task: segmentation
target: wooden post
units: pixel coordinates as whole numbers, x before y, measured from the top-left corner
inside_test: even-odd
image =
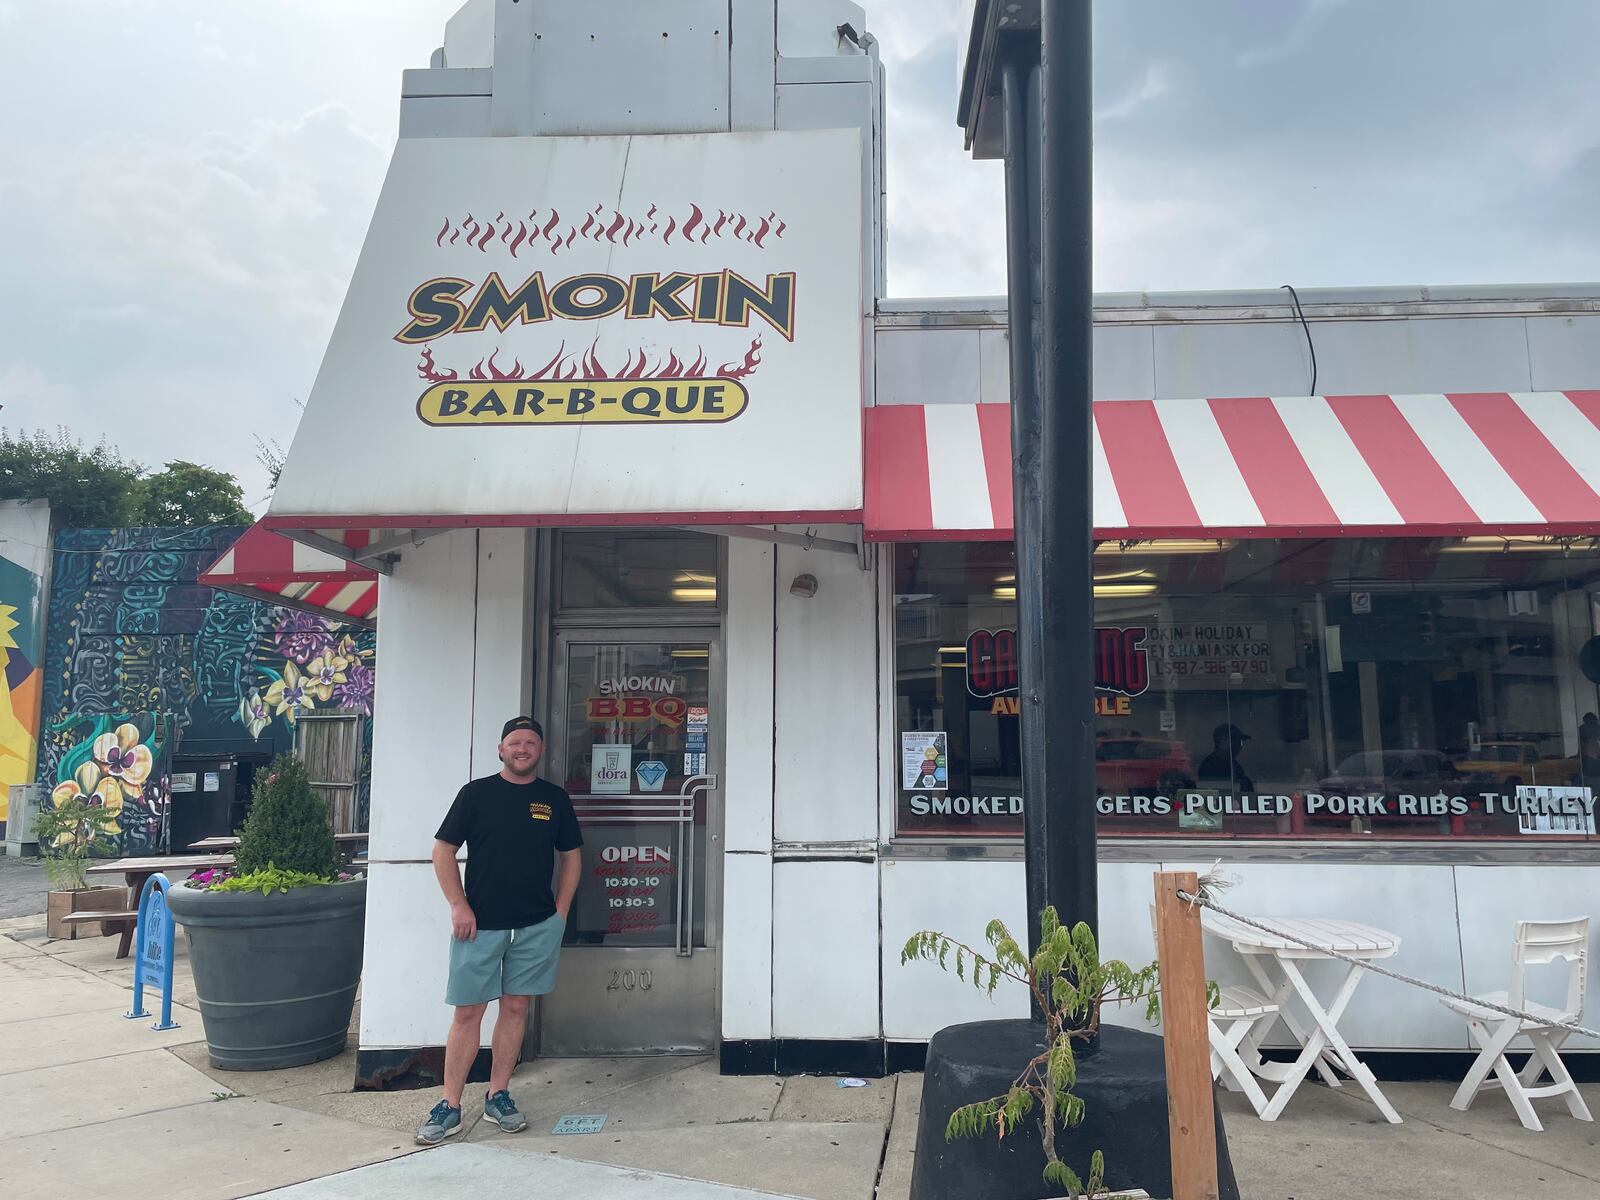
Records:
[[[1162,872],[1155,877],[1155,904],[1168,1103],[1173,1200],[1219,1200],[1213,1083],[1210,1071],[1208,1003],[1199,908],[1178,898],[1178,891],[1198,895],[1199,883],[1195,872]]]

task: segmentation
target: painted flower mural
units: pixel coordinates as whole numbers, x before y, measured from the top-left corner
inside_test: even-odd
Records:
[[[346,680],[337,690],[335,696],[337,706],[356,711],[367,717],[372,716],[375,690],[375,670],[366,661],[356,661],[346,669]]]
[[[141,797],[153,765],[153,757],[150,747],[144,744],[140,730],[132,723],[122,723],[112,732],[102,734],[93,741],[93,760],[105,777],[98,786],[107,806],[120,810],[124,799],[135,802]]]
[[[159,833],[167,797],[165,786],[166,753],[171,741],[170,718],[155,715],[89,716],[74,714],[49,729],[52,734],[65,734],[72,744],[60,760],[51,794],[52,806],[80,798],[117,816],[121,831],[138,830],[142,836]]]
[[[270,725],[273,719],[273,713],[257,687],[251,687],[246,695],[241,699],[238,714],[238,721],[245,726],[252,739],[258,739],[263,731]]]
[[[299,666],[303,666],[334,645],[334,635],[327,621],[314,615],[287,609],[278,622],[274,634],[274,640],[278,653]]]
[[[280,662],[256,665],[263,682],[254,687],[240,701],[236,719],[258,741],[279,716],[291,727],[297,725],[300,714],[322,707],[354,711],[371,716],[375,681],[371,636],[353,636],[322,617],[285,609],[276,619],[263,643],[264,649]]]
[[[113,813],[120,813],[126,803],[131,804],[141,799],[153,765],[153,755],[136,725],[124,722],[113,731],[99,734],[89,743],[91,757],[55,786],[51,794],[53,805],[80,797]]]
[[[114,813],[121,811],[123,793],[120,787],[104,776],[98,764],[92,760],[79,767],[72,777],[56,785],[51,794],[52,805],[57,806],[75,799],[85,798],[92,804],[102,806]]]
[[[327,703],[333,700],[336,686],[344,684],[349,661],[331,648],[312,659],[305,671],[307,689],[319,702]]]
[[[273,707],[277,715],[282,715],[293,726],[300,711],[315,709],[314,700],[307,686],[307,680],[293,660],[285,662],[282,674],[270,684],[265,697],[267,704]]]

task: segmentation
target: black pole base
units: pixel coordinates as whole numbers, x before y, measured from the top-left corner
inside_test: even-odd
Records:
[[[1032,1119],[997,1143],[992,1134],[946,1142],[945,1129],[950,1113],[959,1106],[1005,1093],[1026,1063],[1043,1050],[1042,1027],[1024,1019],[956,1025],[937,1032],[928,1047],[910,1200],[970,1200],[974,1197],[1038,1200],[1063,1194],[1042,1179],[1044,1159],[1037,1123]],[[1087,1114],[1081,1126],[1056,1132],[1057,1155],[1086,1181],[1092,1151],[1104,1153],[1109,1190],[1142,1188],[1153,1197],[1170,1197],[1172,1190],[1163,1039],[1154,1033],[1105,1025],[1094,1048],[1075,1046],[1079,1074],[1074,1091],[1084,1102]],[[1220,1200],[1239,1200],[1219,1109],[1216,1118]]]

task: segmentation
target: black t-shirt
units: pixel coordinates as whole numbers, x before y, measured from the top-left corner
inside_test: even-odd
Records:
[[[468,849],[465,892],[479,928],[489,930],[521,929],[547,920],[556,912],[552,886],[555,851],[573,851],[582,845],[581,832],[568,795],[562,788],[540,778],[526,784],[514,784],[498,774],[470,781],[462,787],[437,832],[437,840]]]
[[[1220,750],[1215,750],[1202,760],[1198,769],[1198,779],[1201,784],[1213,782],[1229,783],[1241,794],[1255,793],[1254,784],[1235,758]]]

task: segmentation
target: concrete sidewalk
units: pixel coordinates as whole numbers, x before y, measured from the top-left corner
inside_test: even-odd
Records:
[[[156,1193],[172,1200],[230,1200],[299,1184],[284,1194],[308,1197],[377,1196],[428,1187],[443,1200],[481,1195],[485,1180],[537,1195],[606,1197],[645,1193],[677,1200],[729,1200],[767,1195],[812,1200],[874,1200],[898,1081],[873,1081],[864,1089],[839,1089],[832,1078],[721,1077],[707,1059],[553,1060],[522,1065],[511,1086],[531,1128],[510,1137],[482,1119],[480,1091],[468,1091],[464,1141],[424,1152],[411,1137],[440,1090],[353,1094],[354,1049],[335,1059],[290,1071],[239,1073],[209,1067],[182,938],[176,948],[174,1031],[154,1033],[150,1020],[123,1020],[130,1001],[132,963],[114,958],[116,938],[45,943],[39,920],[0,921],[0,1092],[8,1098],[16,1135],[0,1157],[0,1192],[35,1195],[66,1180],[84,1200]],[[606,1113],[606,1126],[600,1134],[556,1137],[549,1132],[559,1115]],[[414,1154],[415,1165],[386,1162]]]
[[[410,1135],[440,1091],[353,1093],[354,1054],[285,1072],[230,1073],[209,1068],[180,938],[175,1032],[154,1033],[148,1021],[126,1021],[132,962],[114,959],[116,938],[44,943],[40,918],[0,921],[0,1088],[14,1135],[0,1156],[0,1193],[33,1196],[66,1186],[77,1200],[156,1194],[176,1200],[227,1200],[262,1193],[312,1200],[428,1194],[436,1200],[469,1200],[495,1189],[559,1198],[649,1194],[675,1200],[728,1200],[773,1195],[815,1200],[907,1200],[922,1079],[913,1073],[847,1090],[829,1078],[724,1077],[705,1059],[544,1060],[519,1067],[511,1089],[530,1122],[529,1131],[509,1137],[481,1120],[481,1092],[468,1092],[466,1135],[446,1147],[418,1152]],[[1277,1123],[1261,1123],[1238,1096],[1223,1094],[1230,1144],[1245,1200],[1327,1200],[1352,1194],[1375,1200],[1487,1200],[1530,1192],[1545,1200],[1590,1200],[1600,1193],[1600,1126],[1572,1121],[1559,1103],[1541,1103],[1547,1132],[1524,1132],[1503,1098],[1487,1094],[1468,1114],[1449,1109],[1449,1083],[1383,1084],[1406,1122],[1390,1127],[1360,1096],[1307,1084]],[[606,1127],[597,1135],[551,1136],[551,1126],[563,1114],[606,1114]],[[1600,1112],[1600,1086],[1584,1086],[1590,1107]]]

